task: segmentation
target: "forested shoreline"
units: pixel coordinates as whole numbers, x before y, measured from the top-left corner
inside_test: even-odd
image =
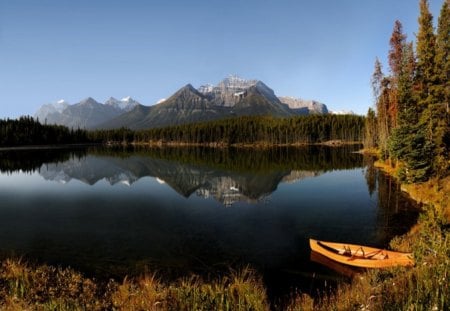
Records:
[[[239,117],[199,123],[193,123],[153,129],[134,131],[126,128],[88,131],[83,129],[70,129],[64,126],[56,125],[42,125],[31,117],[22,117],[17,120],[0,120],[0,146],[8,147],[36,145],[90,143],[109,144],[141,144],[158,145],[165,144],[188,145],[229,146],[233,145],[254,146],[264,145],[269,146],[318,144],[332,141],[340,143],[362,142],[364,133],[364,117],[352,115],[314,115],[308,116],[285,118],[279,118],[267,116],[253,116]]]
[[[225,146],[232,145],[296,145],[322,143],[329,141],[356,142],[362,142],[364,133],[364,117],[352,115],[313,115],[300,117],[280,118],[265,116],[246,116],[199,123],[194,123],[137,131],[133,131],[125,128],[110,130],[100,130],[89,132],[89,136],[92,141],[107,143],[111,142],[145,144],[176,144],[221,145]]]
[[[12,119],[0,120],[0,147],[11,147],[37,145],[51,145],[72,144],[87,143],[91,142],[88,136],[88,132],[81,129],[70,129],[64,126],[58,125],[43,125],[29,116],[25,116],[18,119]]]
[[[450,91],[450,18],[449,0],[444,1],[438,22],[436,32],[433,26],[433,18],[429,10],[428,1],[421,0],[420,4],[419,29],[416,36],[417,40],[415,44],[407,39],[400,21],[395,22],[390,41],[390,49],[388,54],[389,66],[389,74],[383,73],[380,61],[376,59],[374,72],[372,76],[373,93],[375,98],[375,110],[369,109],[366,120],[365,148],[376,148],[380,151],[381,159],[386,161],[397,170],[397,175],[402,182],[413,183],[425,181],[433,177],[443,178],[448,175],[450,139],[450,115],[449,111]]]

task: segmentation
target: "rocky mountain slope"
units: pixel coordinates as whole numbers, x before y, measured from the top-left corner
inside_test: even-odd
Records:
[[[152,106],[144,106],[129,97],[118,100],[112,97],[103,104],[96,102],[93,98],[88,98],[75,105],[68,105],[65,101],[42,106],[35,115],[41,122],[45,121],[49,124],[60,124],[75,128],[102,129],[107,129],[125,127],[133,129],[143,129],[203,121],[208,121],[230,117],[253,115],[269,115],[277,117],[287,117],[297,115],[320,114],[328,113],[327,107],[323,104],[312,100],[308,101],[289,97],[277,97],[272,89],[259,80],[247,80],[234,76],[229,76],[214,86],[209,84],[200,86],[197,90],[190,83],[180,89],[167,99],[163,100]]]
[[[325,114],[329,113],[326,105],[317,101],[313,100],[305,100],[297,98],[291,97],[279,97],[279,100],[283,103],[289,106],[289,108],[299,115],[321,114]]]
[[[114,128],[125,126],[134,129],[142,129],[187,123],[213,120],[236,116],[253,115],[270,115],[280,117],[287,117],[297,114],[286,105],[282,103],[275,94],[274,91],[262,82],[257,80],[245,80],[235,76],[231,76],[222,81],[216,86],[208,85],[204,85],[196,89],[190,84],[186,85],[166,100],[153,106],[144,117],[139,120],[131,116],[136,115],[136,111],[132,111],[125,113],[114,119],[99,125],[99,128]],[[125,120],[134,120],[134,122],[128,122]]]

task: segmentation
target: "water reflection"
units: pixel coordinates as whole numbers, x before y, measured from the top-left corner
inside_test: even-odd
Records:
[[[301,149],[283,148],[265,150],[261,152],[245,149],[173,148],[165,149],[99,149],[71,151],[60,150],[30,151],[15,151],[8,153],[2,152],[1,171],[13,172],[19,170],[31,172],[36,169],[45,180],[67,183],[75,179],[92,186],[101,180],[106,180],[110,185],[121,184],[129,186],[144,177],[155,177],[161,183],[165,183],[185,198],[194,194],[206,198],[212,197],[223,204],[229,206],[237,202],[255,203],[269,196],[281,182],[295,182],[305,178],[317,176],[328,170],[343,168],[362,167],[361,157],[353,153],[353,148],[342,149],[315,147],[306,147]],[[310,157],[316,153],[319,157]]]
[[[54,264],[69,265],[93,275],[106,277],[139,274],[148,269],[161,271],[175,278],[193,272],[209,276],[248,264],[259,270],[273,295],[287,295],[294,287],[308,291],[323,287],[326,280],[335,279],[337,274],[318,264],[311,262],[308,238],[384,246],[394,235],[404,233],[416,220],[417,210],[392,181],[373,167],[372,159],[365,159],[352,148],[305,147],[261,150],[190,148],[142,149],[111,149],[95,148],[72,150],[30,150],[0,151],[0,251]]]

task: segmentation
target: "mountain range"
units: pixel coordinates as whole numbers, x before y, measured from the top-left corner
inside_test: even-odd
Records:
[[[190,83],[184,86],[168,98],[150,106],[145,106],[129,97],[118,100],[112,97],[102,104],[89,97],[74,105],[70,105],[62,99],[56,103],[43,105],[34,115],[43,123],[65,125],[72,128],[107,129],[126,127],[132,129],[143,129],[203,121],[207,121],[239,116],[256,115],[269,115],[277,117],[285,117],[297,115],[322,114],[329,113],[326,105],[313,100],[306,100],[290,97],[277,97],[272,89],[259,80],[247,80],[234,76],[229,76],[214,86],[209,84],[200,86],[197,90]]]
[[[107,100],[103,105],[92,98],[89,97],[76,104],[70,106],[66,101],[61,100],[53,104],[47,104],[42,106],[34,115],[41,123],[64,125],[73,128],[86,128],[91,129],[120,115],[130,111],[140,104],[136,101],[129,97],[119,100],[112,97]]]

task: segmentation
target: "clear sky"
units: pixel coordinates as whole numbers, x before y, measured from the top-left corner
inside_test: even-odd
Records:
[[[418,0],[173,0],[75,0],[0,0],[0,118],[32,115],[43,104],[63,99],[72,104],[90,96],[102,103],[111,96],[121,98],[130,95],[144,105],[150,105],[162,98],[166,98],[185,84],[190,83],[196,87],[208,83],[215,84],[231,73],[249,79],[260,79],[274,90],[276,94],[319,100],[333,110],[351,110],[364,115],[373,102],[370,84],[374,61],[377,55],[385,65],[389,39],[396,18],[402,22],[409,40],[413,40],[417,31]],[[443,0],[430,0],[430,7],[436,25]]]

